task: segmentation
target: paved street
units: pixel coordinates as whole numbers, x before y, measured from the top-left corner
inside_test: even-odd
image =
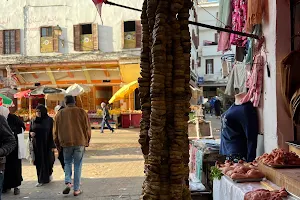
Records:
[[[36,188],[35,185],[37,181],[35,167],[26,161],[23,161],[23,175],[24,181],[21,187],[21,196],[14,196],[12,192],[3,195],[3,200],[32,199],[45,199],[49,200],[68,199],[101,200],[108,200],[123,199],[127,200],[134,199],[138,199],[140,193],[143,180],[143,158],[137,141],[138,139],[138,129],[128,129],[124,130],[117,130],[114,134],[110,134],[108,130],[103,134],[98,133],[101,131],[93,131],[93,133],[90,147],[87,150],[84,160],[82,178],[82,188],[84,192],[82,196],[78,197],[74,197],[73,195],[65,196],[61,194],[64,187],[64,174],[62,169],[58,160],[56,161],[54,169],[54,181],[40,188]],[[213,133],[215,137],[219,136],[220,121],[214,117],[207,115],[206,121],[207,120],[212,122]]]
[[[49,200],[68,199],[101,200],[106,200],[123,199],[127,200],[134,199],[138,199],[140,193],[143,180],[143,158],[137,141],[138,139],[138,129],[127,129],[125,130],[117,130],[114,134],[110,134],[107,130],[104,134],[100,134],[99,131],[93,131],[91,145],[87,150],[84,160],[82,179],[82,188],[84,192],[82,196],[78,197],[74,197],[73,195],[65,196],[61,194],[64,187],[64,175],[58,160],[56,161],[54,171],[54,181],[40,188],[36,188],[35,185],[37,181],[35,167],[30,164],[26,161],[23,162],[23,175],[24,181],[21,187],[21,196],[14,196],[12,192],[3,195],[3,200],[32,199],[45,199]]]

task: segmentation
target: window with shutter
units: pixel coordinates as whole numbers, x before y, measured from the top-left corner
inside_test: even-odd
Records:
[[[92,24],[81,24],[80,27],[81,31],[80,40],[80,47],[81,51],[92,51],[94,50],[93,35],[93,29]]]
[[[140,46],[141,46],[141,41],[139,41],[139,44],[137,42],[137,28],[139,28],[140,24],[137,27],[136,22],[137,21],[125,21],[123,30],[124,36],[123,41],[124,39],[124,44],[123,48],[126,49],[128,49],[137,48],[137,44]],[[139,35],[139,40],[142,40],[141,39],[141,35]]]
[[[4,54],[4,31],[2,30],[0,30],[0,54]]]
[[[99,50],[98,35],[98,24],[92,24],[92,28],[93,42],[93,50],[95,50],[95,51]]]
[[[214,60],[212,59],[206,59],[206,74],[214,74]]]
[[[13,54],[17,53],[16,50],[16,30],[4,30],[3,38],[4,48],[4,54]]]
[[[21,49],[20,45],[21,41],[19,40],[21,39],[20,36],[21,38],[20,33],[20,29],[16,30],[16,53],[19,54],[21,53]]]
[[[135,20],[135,24],[136,38],[136,48],[141,48],[142,33],[142,29],[141,22],[140,20],[136,21]]]
[[[81,25],[74,25],[73,29],[75,30],[73,30],[74,34],[74,50],[77,51],[81,51]]]
[[[53,39],[53,52],[59,52],[59,35],[56,34],[54,30],[55,27],[52,27],[52,29],[53,33],[52,31]]]
[[[40,30],[40,52],[43,53],[50,53],[54,51],[54,42],[53,38],[54,34],[53,33],[53,27],[41,27]]]

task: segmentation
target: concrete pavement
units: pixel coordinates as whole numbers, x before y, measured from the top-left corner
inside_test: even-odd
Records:
[[[91,143],[90,147],[87,149],[84,161],[82,175],[82,188],[84,192],[81,196],[75,198],[72,194],[68,196],[61,195],[64,187],[64,174],[62,169],[58,160],[56,160],[53,177],[54,177],[54,181],[39,188],[34,187],[37,181],[35,167],[26,161],[23,161],[23,178],[24,180],[21,187],[21,194],[18,196],[14,196],[12,192],[2,195],[2,200],[33,199],[37,200],[40,199],[54,200],[67,199],[101,200],[110,200],[121,199],[130,200],[139,199],[142,183],[144,179],[143,168],[143,159],[138,142],[138,129],[128,129],[124,130],[117,130],[113,135],[107,131],[103,134],[100,134],[100,131],[93,131]]]

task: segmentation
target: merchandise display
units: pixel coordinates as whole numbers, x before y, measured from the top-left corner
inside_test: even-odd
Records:
[[[188,124],[190,108],[189,102],[191,97],[190,84],[190,61],[191,39],[188,25],[189,13],[192,4],[191,0],[160,1],[150,1],[144,0],[141,18],[142,30],[141,75],[139,79],[139,95],[141,104],[142,116],[140,128],[140,138],[139,140],[145,160],[145,168],[146,178],[143,185],[142,199],[191,199],[188,183],[189,173],[189,169],[188,165],[189,161]]]

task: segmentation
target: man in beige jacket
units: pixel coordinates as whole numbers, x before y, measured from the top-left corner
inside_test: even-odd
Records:
[[[65,181],[66,187],[63,192],[63,194],[69,194],[72,186],[72,164],[74,161],[74,196],[79,196],[82,192],[80,189],[80,184],[82,165],[82,161],[85,151],[85,147],[89,146],[91,135],[91,128],[87,113],[82,109],[75,106],[75,101],[74,97],[70,96],[65,96],[65,102],[67,107],[59,111],[55,117],[54,122],[54,128],[53,133],[56,146],[59,152],[63,146],[63,151],[65,166]]]

